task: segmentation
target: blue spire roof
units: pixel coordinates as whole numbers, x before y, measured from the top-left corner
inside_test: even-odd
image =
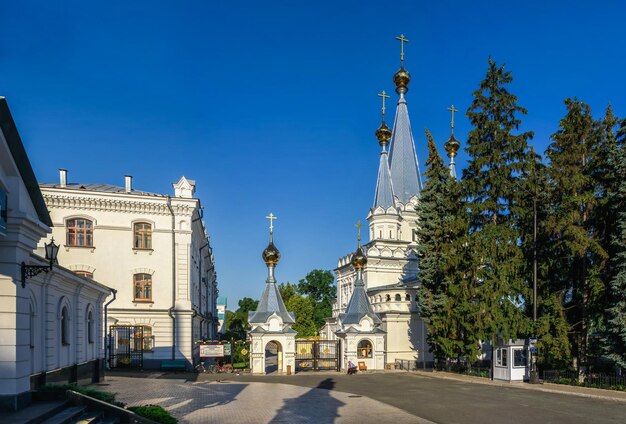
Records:
[[[406,101],[403,94],[401,94],[397,106],[396,114],[391,142],[389,157],[389,164],[393,189],[395,194],[402,203],[406,203],[414,196],[419,195],[422,186],[421,183],[419,165],[414,144]]]
[[[381,207],[386,209],[394,205],[394,194],[393,187],[389,165],[387,152],[383,150],[380,156],[380,162],[377,181],[374,203],[374,208]]]

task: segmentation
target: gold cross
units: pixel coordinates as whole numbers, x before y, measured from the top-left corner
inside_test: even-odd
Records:
[[[354,225],[356,226],[358,230],[358,244],[360,247],[361,235],[361,228],[363,225],[360,220]]]
[[[454,108],[454,105],[450,105],[452,106],[446,109],[450,111],[451,111],[451,130],[453,134],[454,128],[454,113],[457,112],[458,112],[458,110]]]
[[[380,93],[378,93],[378,96],[382,98],[382,116],[384,121],[385,111],[386,109],[385,104],[385,100],[386,98],[390,98],[390,96],[386,94],[386,93],[384,90]]]
[[[265,218],[270,220],[270,233],[273,233],[273,220],[277,219],[277,217],[270,212],[270,214]]]
[[[399,35],[401,36],[395,38],[395,39],[400,41],[401,43],[401,64],[403,64],[404,58],[404,48],[403,50],[404,44],[405,42],[409,42],[409,40],[405,38],[403,34]]]

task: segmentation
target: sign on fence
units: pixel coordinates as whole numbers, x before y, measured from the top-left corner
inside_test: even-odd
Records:
[[[224,356],[228,356],[232,355],[231,350],[231,345],[230,343],[226,343],[222,346],[224,346]]]
[[[199,345],[199,354],[201,358],[222,357],[225,355],[224,350],[224,345],[218,344],[209,345],[207,344]]]

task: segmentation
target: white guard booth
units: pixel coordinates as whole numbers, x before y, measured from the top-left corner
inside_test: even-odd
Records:
[[[493,360],[494,379],[508,381],[526,381],[529,379],[530,371],[529,351],[525,340],[519,339],[513,341],[509,339],[508,341],[498,340],[494,347],[492,360]]]

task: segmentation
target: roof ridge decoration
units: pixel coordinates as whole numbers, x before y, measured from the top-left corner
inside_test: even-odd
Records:
[[[397,106],[389,154],[389,163],[394,192],[401,203],[406,204],[413,196],[419,196],[422,187],[419,166],[405,97],[410,79],[410,75],[404,67],[404,43],[409,41],[402,36],[395,38],[401,41],[401,67],[394,75],[394,81],[399,98]]]

